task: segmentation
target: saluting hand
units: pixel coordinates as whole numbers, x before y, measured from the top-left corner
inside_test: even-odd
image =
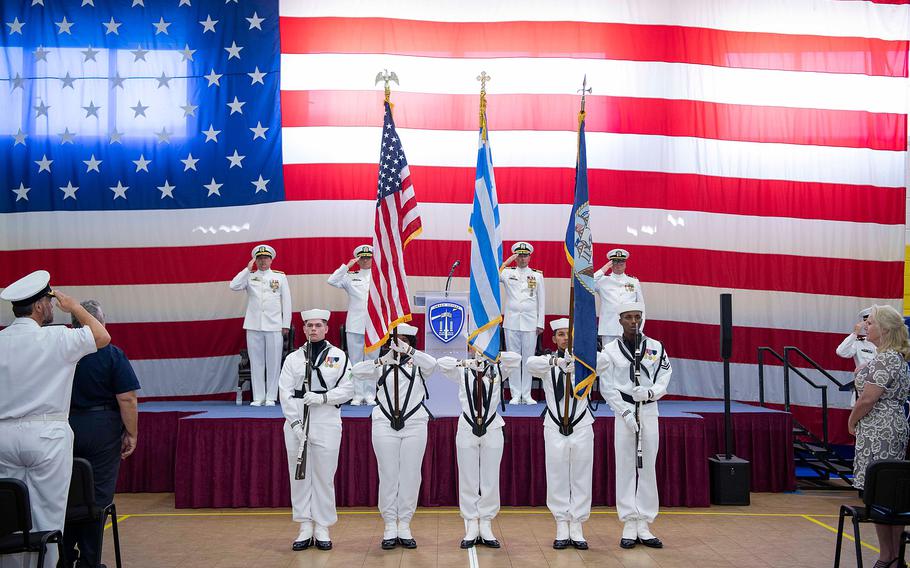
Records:
[[[54,290],[54,295],[61,310],[67,313],[72,313],[73,310],[81,306],[78,301],[59,290]]]
[[[255,259],[252,259],[248,264],[247,269],[251,272],[256,272],[258,267],[257,267]]]
[[[347,262],[347,267],[349,271],[356,263],[357,265],[358,260],[357,258],[353,258]]]
[[[514,253],[506,260],[505,264],[507,265],[511,264],[517,260],[518,254]]]

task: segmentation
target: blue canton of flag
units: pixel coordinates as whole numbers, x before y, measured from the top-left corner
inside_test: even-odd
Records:
[[[580,112],[579,117],[578,152],[574,200],[566,234],[566,253],[573,272],[573,310],[572,351],[575,358],[575,381],[574,394],[578,399],[588,396],[596,378],[597,340],[597,332],[593,272],[593,241],[590,225],[590,212],[588,192],[585,132],[585,112]]]
[[[477,328],[469,336],[469,344],[489,359],[498,361],[500,349],[501,301],[499,279],[499,268],[503,260],[502,241],[498,205],[490,146],[486,128],[482,126],[480,134],[472,215],[470,221],[471,246],[470,285],[469,298],[473,325]],[[482,123],[487,124],[485,115]]]
[[[0,76],[7,84],[0,88],[0,144],[7,159],[0,161],[0,206],[1,213],[70,210],[170,209],[244,205],[284,200],[280,137],[278,0],[268,0],[244,5],[235,0],[24,0],[3,2],[0,11],[4,23]]]

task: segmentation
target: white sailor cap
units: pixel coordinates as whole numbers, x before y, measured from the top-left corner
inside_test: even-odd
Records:
[[[359,246],[354,249],[353,254],[353,258],[372,258],[373,254],[373,250],[371,245],[364,244]]]
[[[618,261],[626,261],[630,256],[629,252],[620,248],[616,248],[609,251],[607,256],[609,260]]]
[[[511,247],[511,251],[520,255],[529,255],[533,253],[534,247],[530,243],[522,241],[518,241]]]
[[[617,314],[621,315],[626,312],[639,311],[644,315],[645,311],[644,303],[640,302],[630,302],[621,304],[617,308]]]
[[[403,323],[396,327],[400,335],[412,336],[416,337],[418,331],[418,327]]]
[[[861,321],[865,319],[871,315],[872,308],[870,307],[860,311],[857,316],[857,319]]]
[[[323,309],[309,309],[301,312],[301,316],[304,322],[314,319],[319,319],[323,320],[328,321],[330,317],[330,311]]]
[[[26,306],[32,304],[47,295],[53,295],[53,292],[49,285],[50,276],[49,272],[42,270],[38,270],[27,275],[12,283],[0,293],[0,299],[9,301],[15,306]]]
[[[562,318],[556,319],[551,321],[549,325],[550,325],[551,329],[555,332],[562,329],[568,329],[569,325],[569,318]]]
[[[253,260],[259,256],[270,256],[273,260],[276,256],[276,252],[274,248],[266,244],[260,244],[253,248],[251,254]]]

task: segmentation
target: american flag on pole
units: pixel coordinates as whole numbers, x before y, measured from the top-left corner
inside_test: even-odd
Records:
[[[407,161],[393,121],[391,105],[387,100],[384,104],[384,118],[381,144],[374,229],[372,274],[367,307],[368,318],[365,334],[365,350],[369,352],[379,348],[387,339],[392,329],[400,323],[411,320],[410,298],[403,251],[410,241],[418,236],[422,230],[421,222]]]

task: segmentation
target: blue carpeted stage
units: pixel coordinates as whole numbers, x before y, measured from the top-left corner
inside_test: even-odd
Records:
[[[140,404],[140,439],[136,454],[123,463],[117,490],[121,492],[174,492],[176,507],[284,507],[290,504],[285,448],[281,431],[283,420],[280,407],[253,407],[224,402],[153,402]],[[723,404],[719,401],[663,401],[659,403],[661,448],[657,464],[662,505],[701,507],[710,505],[707,458],[723,450]],[[752,462],[752,491],[785,491],[795,489],[790,414],[784,412],[733,402],[734,452]],[[532,406],[505,406],[506,440],[501,471],[502,505],[545,505],[544,453],[541,415],[543,404]],[[342,406],[344,430],[335,487],[339,506],[376,506],[378,479],[370,438],[372,407]],[[436,419],[429,424],[420,503],[424,506],[457,506],[457,480],[454,438],[459,410],[450,397],[448,403],[439,399],[427,401]],[[595,505],[614,505],[613,415],[603,402],[596,411],[593,501]]]

